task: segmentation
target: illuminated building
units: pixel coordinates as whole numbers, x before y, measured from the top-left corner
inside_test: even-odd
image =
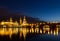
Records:
[[[49,27],[51,26],[47,25],[45,25],[43,26],[44,34],[47,30],[48,32],[49,35],[50,28]]]
[[[28,26],[29,25],[26,20],[26,17],[24,15],[23,23],[19,26]]]
[[[22,18],[20,16],[20,26],[22,23]]]
[[[0,24],[1,25],[4,27],[6,27],[9,26],[7,27],[18,26],[19,25],[17,21],[13,22],[12,18],[10,18],[10,21],[2,21]]]
[[[13,21],[11,17],[10,20],[11,23]]]
[[[10,20],[11,21],[4,21],[0,22],[0,26],[1,25],[4,27],[8,27],[6,26],[10,27],[21,26],[28,26],[29,25],[26,20],[26,19],[25,15],[22,22],[22,18],[20,16],[20,20],[19,24],[16,20],[14,23],[11,17]]]
[[[42,33],[46,33],[47,32],[49,34],[51,33],[52,34],[53,33],[54,35],[58,35],[58,27],[60,27],[60,25],[57,24],[56,27],[57,27],[56,30],[53,31],[51,30],[50,32],[50,25],[49,25],[49,22],[48,25],[46,23],[41,23],[39,24],[39,23],[35,23],[35,24],[34,23],[29,24],[29,23],[27,22],[26,17],[24,16],[23,21],[22,18],[20,17],[20,19],[18,23],[17,21],[13,22],[12,18],[11,17],[9,21],[2,21],[2,22],[0,22],[0,25],[2,25],[2,27],[0,28],[0,35],[9,35],[11,39],[11,36],[12,34],[17,34],[19,30],[19,33],[21,37],[23,33],[24,39],[25,39],[27,33],[41,33],[42,34]],[[43,30],[40,28],[40,25],[42,25],[43,24]],[[26,26],[30,26],[31,28],[28,27],[27,29]],[[18,28],[18,27],[20,27]],[[34,28],[34,27],[36,27]],[[9,28],[10,27],[10,28]],[[54,32],[54,33],[53,32]]]

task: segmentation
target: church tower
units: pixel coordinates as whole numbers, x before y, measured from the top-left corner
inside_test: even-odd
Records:
[[[12,22],[12,18],[10,18],[10,22]]]
[[[22,18],[20,16],[20,26],[22,23]]]
[[[26,20],[26,17],[24,15],[23,22],[21,25],[22,26],[28,26],[29,25]]]
[[[24,24],[27,23],[25,15],[23,21]]]

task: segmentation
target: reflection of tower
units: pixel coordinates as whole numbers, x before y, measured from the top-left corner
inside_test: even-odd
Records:
[[[22,24],[22,18],[20,18],[20,24]]]
[[[23,24],[27,23],[26,18],[24,15]]]
[[[10,22],[12,22],[12,18],[10,18]]]

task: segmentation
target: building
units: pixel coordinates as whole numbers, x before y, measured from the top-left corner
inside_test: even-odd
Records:
[[[29,26],[29,25],[26,20],[26,17],[24,16],[22,24],[19,26]],[[21,23],[21,22],[20,21],[20,23]]]
[[[11,21],[4,21],[0,22],[0,26],[1,25],[4,27],[8,27],[6,26],[11,27],[22,26],[29,26],[29,23],[28,25],[25,15],[22,22],[22,18],[20,16],[20,20],[19,24],[16,20],[14,23],[11,17],[10,20]]]
[[[19,26],[18,22],[17,21],[13,22],[12,18],[10,18],[10,21],[2,21],[0,24],[1,25],[4,27],[8,27],[6,26],[10,27],[15,26]]]

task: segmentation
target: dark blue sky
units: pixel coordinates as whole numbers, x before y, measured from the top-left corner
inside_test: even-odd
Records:
[[[12,11],[20,12],[24,12],[26,15],[34,17],[39,18],[46,21],[60,21],[60,0],[9,0],[11,1],[7,0],[0,0],[0,7],[5,7]]]

